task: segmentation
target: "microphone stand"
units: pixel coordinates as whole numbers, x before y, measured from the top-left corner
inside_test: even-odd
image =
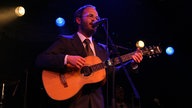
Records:
[[[112,83],[112,108],[115,108],[115,92],[114,94],[115,90],[114,91],[115,87],[115,70],[114,69],[110,70],[112,69],[108,69],[107,71],[114,71],[109,73],[112,73],[112,80],[113,78]],[[106,42],[107,48],[109,48],[109,44],[108,39],[109,41],[108,27],[108,19],[106,19],[106,22],[102,24],[102,28],[103,27],[106,34]],[[107,73],[107,108],[109,106],[109,102],[108,101],[109,97],[108,96],[109,92],[108,91],[109,91],[109,87],[108,86],[109,86],[108,81],[108,74],[109,72]],[[113,65],[114,64],[110,63],[111,65],[109,66],[113,67]],[[108,53],[110,53],[109,50]],[[107,55],[110,56],[110,54]]]
[[[106,34],[106,44],[109,49],[109,43],[110,41],[110,45],[114,46],[113,49],[116,53],[118,56],[118,58],[121,64],[125,74],[133,90],[134,96],[135,94],[136,99],[140,100],[140,96],[130,76],[125,66],[122,61],[122,59],[119,54],[119,52],[116,46],[113,42],[111,38],[108,33],[108,20],[107,18],[106,24],[102,24],[102,28],[103,27]],[[116,104],[114,103],[116,103],[115,98],[115,71],[117,71],[113,69],[114,72],[112,72],[112,108],[115,108]]]

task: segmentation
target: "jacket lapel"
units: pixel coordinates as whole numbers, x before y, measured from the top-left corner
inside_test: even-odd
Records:
[[[86,55],[86,53],[83,45],[80,39],[77,34],[74,34],[72,41],[73,46],[74,44],[74,49],[78,49],[80,50],[76,50],[78,55],[82,55],[80,56],[85,57]]]

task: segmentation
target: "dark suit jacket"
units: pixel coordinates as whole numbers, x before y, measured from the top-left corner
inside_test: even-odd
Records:
[[[66,69],[66,65],[64,65],[64,56],[65,58],[66,54],[71,55],[79,55],[83,57],[86,57],[86,53],[83,45],[80,39],[77,34],[73,34],[75,35],[65,35],[60,36],[56,42],[52,44],[49,48],[38,56],[36,60],[36,66],[43,69],[50,69],[57,70],[59,73],[61,69],[62,71]],[[69,108],[90,108],[90,106],[92,106],[91,108],[103,108],[104,106],[104,101],[101,88],[97,87],[92,87],[95,89],[93,89],[89,86],[85,85],[87,86],[83,87],[83,95],[79,98],[72,102],[72,103]],[[93,40],[94,45],[96,54],[102,61],[106,61],[108,57],[107,46],[96,42]],[[66,106],[63,107],[67,108]]]

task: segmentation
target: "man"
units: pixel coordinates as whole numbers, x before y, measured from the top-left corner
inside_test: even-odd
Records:
[[[53,102],[54,103],[47,107],[51,108],[53,107],[56,108],[104,108],[104,98],[101,87],[104,83],[105,78],[104,78],[93,83],[86,82],[86,77],[87,79],[93,76],[91,72],[86,72],[86,70],[90,70],[90,68],[83,68],[87,66],[87,65],[100,60],[104,62],[109,58],[108,55],[108,51],[106,45],[101,44],[94,41],[92,37],[95,32],[96,32],[98,26],[94,27],[93,26],[94,22],[98,21],[99,20],[99,16],[95,6],[91,5],[85,5],[76,10],[74,14],[74,18],[76,23],[77,23],[78,29],[76,33],[71,36],[62,36],[49,48],[37,57],[36,65],[41,68],[44,69],[53,71],[53,69],[55,73],[67,73],[67,71],[69,67],[73,67],[72,70],[78,70],[75,72],[79,73],[79,76],[83,75],[83,82],[85,79],[86,84],[82,84],[83,86],[79,91],[76,95],[69,98],[69,99],[57,101],[57,99],[52,99]],[[142,54],[140,50],[138,49],[132,57],[134,62],[136,63],[140,63],[142,59]],[[87,59],[87,56],[86,45],[84,42],[85,38],[90,40],[90,46],[92,51],[91,51],[93,56],[88,56],[91,57]],[[79,85],[81,81],[78,82],[78,80],[73,82],[77,82],[77,83],[73,85],[69,85],[67,74],[66,76],[62,77],[61,76],[63,86],[67,87],[72,86]],[[68,74],[68,76],[72,76],[74,72],[72,72]],[[71,92],[65,94],[67,95],[71,93],[74,89],[71,89]],[[94,80],[94,77],[93,79],[90,80]],[[98,58],[95,57],[97,56]]]

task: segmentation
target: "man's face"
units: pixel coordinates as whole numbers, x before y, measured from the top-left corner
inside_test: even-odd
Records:
[[[93,8],[91,7],[87,7],[89,8],[86,8],[83,12],[81,19],[81,21],[80,25],[82,30],[87,32],[91,32],[94,33],[96,31],[97,27],[94,27],[93,29],[93,22],[97,21],[98,20],[99,20],[98,12]]]

